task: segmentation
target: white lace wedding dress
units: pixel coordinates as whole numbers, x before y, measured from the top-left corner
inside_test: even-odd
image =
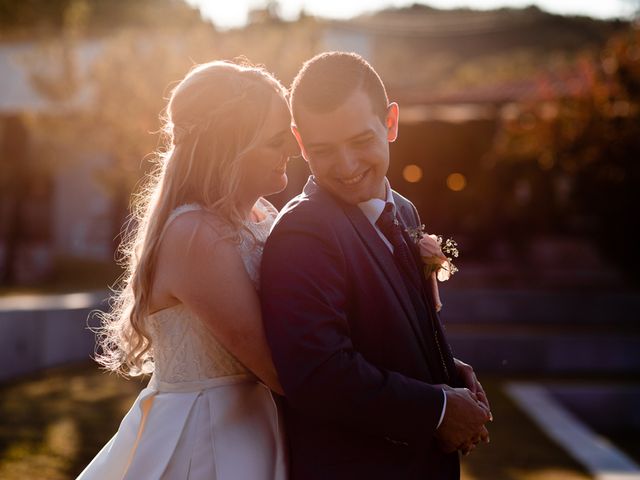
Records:
[[[286,467],[283,429],[272,393],[216,340],[208,328],[185,306],[180,304],[155,313],[149,317],[153,346],[155,370],[148,385],[140,394],[120,425],[119,430],[78,477],[82,480],[132,479],[249,480],[282,480],[286,478]],[[242,231],[242,240],[238,248],[249,275],[257,288],[262,249],[277,211],[262,198],[257,205],[266,216],[260,223],[246,223],[253,235]],[[198,205],[185,205],[175,210],[167,224],[182,213],[198,209]]]

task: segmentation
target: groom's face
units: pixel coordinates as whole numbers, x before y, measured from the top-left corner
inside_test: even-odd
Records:
[[[333,111],[320,113],[311,111],[303,107],[297,111],[295,133],[304,155],[317,182],[331,193],[349,204],[354,204],[374,198],[385,198],[385,178],[389,165],[389,142],[395,140],[397,132],[397,105],[391,103],[384,121],[374,112],[369,96],[361,89],[357,89],[346,101]]]

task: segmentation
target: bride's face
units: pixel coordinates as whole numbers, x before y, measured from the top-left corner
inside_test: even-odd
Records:
[[[291,122],[289,109],[284,99],[275,93],[272,97],[270,107],[255,147],[245,153],[242,157],[242,180],[240,186],[242,193],[248,196],[265,196],[282,191],[287,186],[286,166],[289,158],[300,153],[290,127]]]

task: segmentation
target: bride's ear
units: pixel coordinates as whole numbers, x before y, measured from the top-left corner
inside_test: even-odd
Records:
[[[295,124],[291,123],[291,130],[295,137],[297,142],[300,149],[300,151],[304,159],[308,162],[308,159],[306,151],[304,147],[300,133]]]
[[[385,126],[387,130],[387,138],[388,142],[394,142],[397,138],[398,133],[399,117],[399,105],[395,102],[393,102],[388,105],[385,121]]]

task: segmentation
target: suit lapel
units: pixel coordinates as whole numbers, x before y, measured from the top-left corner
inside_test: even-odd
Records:
[[[361,239],[377,262],[381,268],[402,304],[404,310],[409,318],[415,317],[415,310],[408,293],[404,287],[404,281],[399,270],[385,244],[379,237],[373,226],[357,206],[347,204],[339,201],[330,195],[320,187],[315,181],[314,177],[310,176],[303,190],[303,194],[306,196],[318,195],[324,197],[323,201],[334,203],[338,208],[342,209]]]
[[[442,325],[435,307],[435,302],[432,289],[426,276],[420,274],[423,297],[425,300],[427,311],[427,318],[430,324],[429,327],[431,331],[430,335],[438,342],[435,346],[439,351],[439,359],[436,363],[444,362],[443,374],[445,375],[443,382],[453,386],[458,385],[455,375],[455,369],[453,361],[453,354],[447,341],[444,334]],[[410,238],[406,231],[403,231],[404,238],[408,245],[418,265],[422,266],[423,262],[417,245]],[[404,206],[399,209],[399,216],[402,222],[405,226],[414,224],[407,209]],[[434,367],[436,372],[440,370],[440,366]]]
[[[435,312],[435,303],[432,294],[431,288],[428,280],[423,273],[423,261],[419,251],[419,249],[415,242],[411,239],[408,233],[403,228],[403,237],[409,248],[413,256],[414,260],[418,266],[421,273],[420,276],[421,287],[424,291],[427,303],[427,307],[431,313],[431,311]],[[410,217],[405,206],[401,206],[398,210],[399,217],[405,228],[406,228],[414,223],[409,220]]]
[[[427,346],[425,342],[422,330],[419,324],[417,313],[403,277],[387,247],[380,238],[372,225],[357,206],[347,205],[343,205],[343,210],[361,239],[377,262],[384,273],[388,281],[399,299],[415,335],[418,340],[425,358],[427,358]]]
[[[428,279],[423,273],[423,261],[418,247],[416,244],[406,231],[407,226],[411,226],[414,222],[409,221],[410,216],[405,206],[401,206],[398,210],[398,215],[405,229],[403,229],[403,237],[409,248],[418,267],[420,274],[420,286],[424,295],[427,310],[430,318],[437,317],[437,313],[435,309],[435,301],[433,297],[433,293]]]

